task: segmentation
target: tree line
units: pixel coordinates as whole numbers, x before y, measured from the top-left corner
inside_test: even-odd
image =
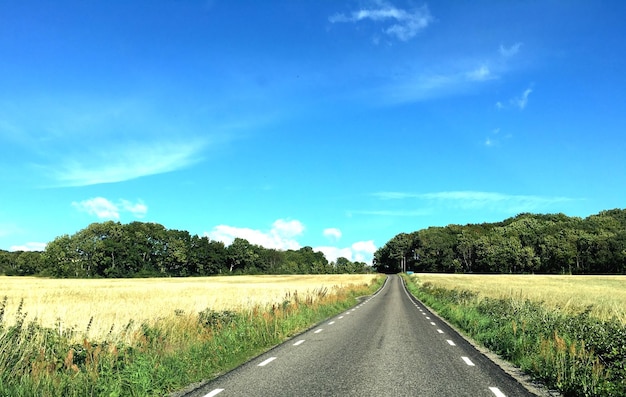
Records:
[[[396,272],[400,271],[462,273],[533,273],[556,274],[626,274],[626,210],[615,209],[601,212],[586,218],[570,217],[563,214],[536,214],[524,213],[497,223],[450,225],[443,227],[431,227],[410,233],[399,233],[374,253],[374,268],[381,272]]]
[[[309,246],[296,250],[277,250],[252,244],[245,239],[237,238],[227,247],[223,242],[211,240],[205,236],[192,235],[187,231],[168,229],[157,223],[135,222],[127,224],[111,221],[94,223],[72,235],[62,235],[49,242],[43,252],[10,252],[0,250],[0,274],[11,275],[37,275],[62,278],[172,277],[203,276],[226,274],[317,274],[340,273],[363,273],[372,271],[371,267],[362,262],[354,262],[342,257],[330,263],[322,252],[316,252]]]

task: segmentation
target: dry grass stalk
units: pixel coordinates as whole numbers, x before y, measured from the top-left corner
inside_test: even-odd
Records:
[[[258,305],[262,306],[282,303],[289,294],[298,296],[302,299],[315,299],[318,290],[326,288],[332,294],[340,287],[370,283],[377,275],[278,275],[274,276],[240,276],[188,278],[120,279],[46,279],[30,277],[0,277],[1,295],[8,297],[4,315],[5,323],[10,324],[17,316],[16,308],[23,299],[24,306],[20,310],[28,315],[28,320],[36,319],[43,326],[56,329],[61,333],[75,330],[81,338],[87,336],[97,339],[113,336],[121,337],[130,335],[143,322],[151,322],[171,316],[194,315],[207,308],[218,311],[225,310],[240,311]]]
[[[603,320],[615,318],[626,325],[626,276],[606,276],[532,275],[472,275],[450,274],[417,274],[419,281],[423,283],[430,282],[438,286],[450,289],[457,288],[478,292],[480,296],[495,298],[512,298],[521,300],[526,299],[542,302],[547,306],[573,313],[579,313],[591,307],[591,315]]]

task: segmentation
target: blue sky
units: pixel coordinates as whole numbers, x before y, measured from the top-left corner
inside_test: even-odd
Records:
[[[57,1],[3,0],[0,8],[0,249],[40,249],[57,236],[74,233],[95,221],[151,222],[228,242],[238,236],[268,247],[285,249],[311,246],[326,253],[331,260],[339,255],[369,262],[373,251],[397,234],[434,226],[499,221],[522,212],[557,213],[585,217],[605,209],[624,208],[626,204],[626,2],[566,1],[273,1]]]

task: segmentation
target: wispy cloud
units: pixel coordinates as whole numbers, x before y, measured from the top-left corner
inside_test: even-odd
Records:
[[[494,192],[466,191],[443,191],[445,192],[422,193],[398,192],[377,192],[372,195],[382,200],[401,200],[412,199],[420,201],[424,208],[435,206],[468,210],[477,209],[485,209],[493,211],[512,213],[533,211],[546,209],[553,205],[576,200],[572,198],[557,196],[513,195]]]
[[[390,3],[383,1],[377,1],[368,8],[363,8],[353,11],[348,14],[342,13],[337,13],[329,17],[329,21],[332,23],[357,22],[365,20],[369,20],[388,24],[383,30],[384,33],[401,41],[407,41],[416,36],[419,32],[427,27],[432,23],[434,19],[426,5],[409,11],[396,7]]]
[[[509,47],[505,47],[504,45],[500,45],[499,50],[499,52],[503,57],[508,58],[514,56],[519,52],[522,45],[522,43],[521,42],[517,42]]]
[[[484,143],[485,147],[491,147],[498,146],[505,140],[512,138],[512,134],[501,134],[501,130],[500,128],[496,128],[491,131],[491,133],[489,136],[485,138]]]
[[[0,221],[0,237],[4,237],[8,236],[22,232],[22,230],[14,224],[8,223],[1,223]]]
[[[140,200],[135,203],[124,199],[122,199],[115,203],[103,197],[97,197],[77,202],[72,202],[72,206],[79,211],[95,216],[100,219],[120,219],[120,213],[127,212],[138,218],[141,218],[145,216],[148,210],[147,206]]]
[[[146,176],[169,172],[184,168],[201,160],[200,152],[204,145],[202,142],[158,142],[153,144],[130,143],[123,146],[110,147],[105,150],[93,151],[84,155],[74,154],[52,169],[52,177],[56,186],[84,186],[107,183],[121,182]]]
[[[503,101],[497,101],[495,105],[496,109],[503,110],[509,108],[516,108],[520,110],[524,110],[528,104],[529,96],[534,90],[530,87],[525,90],[518,96],[514,97],[509,100],[507,105],[501,102]]]
[[[518,97],[515,98],[511,100],[511,103],[515,106],[522,110],[527,106],[529,95],[534,91],[530,88],[528,88]]]
[[[488,67],[483,65],[476,69],[470,71],[466,73],[467,78],[472,81],[483,81],[492,79],[497,78],[491,72]]]
[[[485,65],[470,69],[453,70],[434,74],[425,74],[407,75],[399,77],[393,82],[383,87],[378,91],[376,96],[384,98],[388,102],[392,104],[414,102],[455,95],[465,92],[470,91],[479,85],[500,77]]]
[[[433,213],[430,209],[418,209],[416,210],[364,210],[350,211],[349,214],[380,216],[391,217],[418,217],[430,215]]]

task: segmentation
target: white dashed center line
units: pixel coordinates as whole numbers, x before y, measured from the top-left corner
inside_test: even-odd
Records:
[[[339,316],[338,319],[342,319],[345,317],[343,316]]]
[[[313,332],[316,334],[319,333],[323,331],[323,329],[319,329]]]
[[[437,332],[441,334],[442,334],[444,333],[445,332],[440,329],[437,329]]]
[[[276,359],[276,357],[271,357],[258,364],[259,367],[261,367],[265,366]]]
[[[202,397],[211,397],[215,396],[223,391],[225,389],[215,389],[213,390],[204,396]]]
[[[336,322],[334,321],[332,321],[328,323],[328,325],[332,325]]]
[[[506,397],[506,395],[497,388],[495,387],[489,387],[490,390],[495,396],[500,397]]]
[[[461,357],[465,363],[469,366],[475,366],[475,365],[468,357],[462,356],[464,357]]]
[[[455,346],[455,343],[451,340],[447,340],[447,343],[452,346]]]
[[[293,344],[293,346],[297,346],[305,342],[305,340],[300,340],[296,342]]]
[[[436,323],[434,322],[430,322],[431,325],[436,325]]]

